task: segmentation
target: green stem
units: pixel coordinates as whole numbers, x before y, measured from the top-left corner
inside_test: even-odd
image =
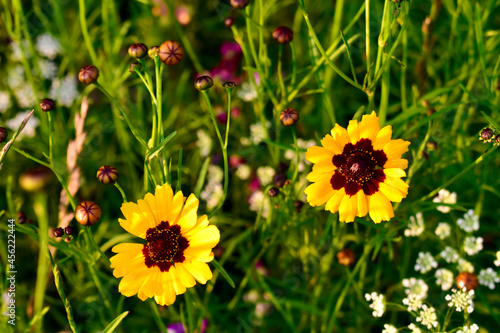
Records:
[[[39,237],[39,252],[37,270],[37,274],[35,290],[34,312],[34,316],[40,316],[43,309],[44,296],[46,289],[46,282],[48,274],[48,268],[46,254],[48,250],[48,228],[49,224],[47,206],[47,197],[43,195],[39,194],[36,195],[33,207],[36,215],[39,227],[38,233]],[[35,330],[38,332],[43,332],[43,319],[39,318],[36,322]]]
[[[291,129],[294,141],[294,143],[296,151],[296,164],[292,180],[292,184],[296,179],[298,174],[300,160],[300,156],[298,143],[296,134],[296,130],[294,126],[292,126]]]
[[[124,192],[120,185],[115,181],[114,184],[114,186],[118,189],[122,196],[123,202],[124,203],[128,202],[128,201]]]
[[[152,311],[153,313],[153,317],[158,327],[162,333],[166,333],[167,331],[167,329],[161,317],[160,313],[158,309],[158,304],[153,300],[155,299],[150,299],[149,303]]]
[[[86,21],[85,8],[85,0],[79,0],[79,14],[82,33],[89,55],[93,64],[97,66],[99,63],[89,35]]]
[[[49,160],[51,165],[53,165],[53,121],[51,115],[51,111],[47,112],[48,121],[49,129]]]
[[[370,73],[371,61],[371,45],[370,38],[371,34],[370,29],[370,0],[365,0],[365,34],[366,54],[366,58],[367,76],[368,86],[372,85],[371,84],[371,77]]]
[[[290,46],[292,57],[292,72],[291,83],[292,87],[294,87],[296,82],[297,70],[298,65],[297,64],[297,57],[295,44],[293,40],[290,42]]]
[[[95,241],[91,231],[90,226],[84,226],[85,236],[88,244],[92,247],[107,261],[108,265],[112,264],[111,263],[108,257],[104,254]]]
[[[162,108],[162,82],[161,71],[160,71],[162,63],[157,55],[154,59],[155,65],[156,90],[157,110],[157,116],[158,120],[157,129],[152,129],[157,131],[157,136],[159,139],[159,141],[163,140],[163,131]],[[155,146],[156,148],[157,143],[156,141]]]
[[[278,81],[280,86],[281,92],[281,103],[282,103],[287,100],[286,99],[286,89],[284,83],[282,72],[282,60],[283,46],[281,43],[279,46],[278,56],[277,71]]]
[[[149,80],[143,76],[138,68],[135,68],[134,71],[141,79],[144,84],[148,90],[152,99],[154,104],[156,105],[158,104],[154,93],[152,89],[152,87],[150,83],[148,82]]]

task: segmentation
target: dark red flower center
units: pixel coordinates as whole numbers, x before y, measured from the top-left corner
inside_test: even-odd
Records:
[[[337,168],[331,179],[331,184],[333,189],[338,190],[344,187],[347,195],[355,195],[359,190],[363,190],[366,195],[371,195],[378,191],[378,183],[385,181],[385,175],[381,169],[387,160],[386,154],[381,150],[374,150],[370,139],[363,138],[354,145],[351,143],[346,144],[343,150],[342,154],[336,155],[332,158],[332,162]]]
[[[157,227],[148,229],[146,235],[147,244],[143,248],[143,254],[145,259],[145,263],[148,268],[156,266],[159,267],[162,272],[170,270],[169,269],[174,263],[185,261],[184,250],[188,247],[189,243],[187,239],[181,235],[181,229],[179,225],[170,226],[169,222],[161,222]]]

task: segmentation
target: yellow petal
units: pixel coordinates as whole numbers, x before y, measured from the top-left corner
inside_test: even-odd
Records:
[[[307,200],[311,206],[319,206],[325,204],[331,197],[335,193],[331,185],[329,180],[326,181],[320,181],[312,184],[307,187],[304,191],[307,196]]]
[[[358,208],[357,216],[360,217],[367,215],[368,211],[368,205],[367,198],[363,191],[358,191],[356,195],[357,199],[357,210]]]
[[[164,292],[160,295],[155,295],[155,301],[160,305],[170,305],[174,303],[176,298],[176,294],[174,288],[171,276],[168,272],[162,272],[161,277],[161,282],[164,287]]]
[[[395,168],[406,169],[408,166],[408,160],[406,159],[391,159],[393,160],[388,160],[384,165],[385,168]]]
[[[312,170],[314,171],[313,172],[322,174],[327,173],[331,177],[336,169],[335,165],[333,164],[332,160],[328,160],[328,161],[319,162],[314,164]]]
[[[140,288],[148,276],[148,272],[145,270],[139,270],[141,271],[136,271],[123,277],[119,285],[119,291],[125,296],[129,297],[137,294]]]
[[[128,232],[139,237],[144,238],[148,229],[154,227],[155,223],[154,219],[148,220],[148,215],[143,213],[138,204],[132,203],[124,203],[121,208],[121,210],[125,218],[126,219],[119,219],[120,225]]]
[[[354,144],[358,142],[360,138],[359,124],[358,124],[357,120],[350,120],[349,123],[347,130],[350,140],[351,143]]]
[[[334,154],[329,150],[323,147],[315,146],[313,146],[308,148],[305,155],[307,160],[313,163],[315,163],[323,161],[331,160]]]
[[[362,119],[359,125],[360,138],[365,138],[369,139],[373,142],[375,139],[380,129],[379,119],[374,111],[369,115],[363,115]]]
[[[394,215],[392,206],[390,202],[381,191],[378,191],[368,197],[369,213],[371,218],[375,223],[379,223],[382,221],[387,221],[391,219]]]
[[[174,195],[172,205],[170,210],[167,214],[167,222],[168,220],[171,225],[173,225],[177,224],[177,222],[180,216],[181,210],[182,212],[184,202],[184,198],[182,192],[180,191]]]
[[[181,282],[183,283],[185,287],[189,288],[195,286],[196,282],[194,278],[187,270],[182,263],[176,263],[175,266]]]
[[[186,288],[183,283],[182,283],[180,278],[175,267],[171,267],[169,270],[170,275],[171,275],[174,288],[176,294],[178,295],[183,294],[186,290]]]
[[[191,235],[187,238],[189,242],[189,248],[205,248],[212,249],[219,242],[220,238],[220,231],[215,225],[211,225],[201,230],[197,234]]]
[[[401,158],[402,154],[408,151],[408,147],[410,144],[410,142],[402,140],[403,139],[399,139],[395,140],[390,141],[384,146],[383,151],[386,153],[388,160],[399,159]]]
[[[181,226],[182,234],[186,233],[190,230],[196,225],[197,219],[197,212],[199,204],[199,201],[193,193],[187,199],[185,203],[177,223]]]
[[[158,217],[160,221],[167,221],[170,214],[168,214],[171,210],[173,199],[173,191],[170,185],[166,184],[162,186],[157,186],[155,192],[155,197],[157,205],[156,205],[158,213]]]
[[[357,199],[356,195],[351,196],[347,195],[345,195],[340,205],[339,210],[339,221],[344,222],[353,222],[357,212]]]
[[[330,135],[327,134],[321,141],[322,146],[332,152],[334,155],[341,154],[343,150],[343,146]]]
[[[386,178],[384,181],[384,183],[395,188],[396,189],[404,196],[402,197],[406,197],[408,193],[408,184],[406,184],[403,180],[398,177],[394,177],[386,176]]]
[[[193,258],[186,256],[187,260],[182,263],[186,269],[199,283],[204,284],[210,279],[212,278],[212,273],[208,265],[208,264],[201,262],[198,261]]]
[[[392,132],[392,128],[390,125],[383,127],[377,134],[375,139],[373,143],[374,150],[380,150],[391,140]]]
[[[388,199],[393,202],[400,202],[405,196],[400,190],[383,182],[381,182],[377,185],[379,185],[379,189],[387,198]]]
[[[387,168],[383,170],[383,171],[386,176],[395,177],[405,177],[406,175],[405,171],[401,169],[397,168]]]
[[[347,130],[338,124],[337,123],[331,131],[331,134],[333,138],[338,144],[339,148],[343,151],[344,147],[347,143],[350,143],[350,140],[349,135]]]
[[[144,198],[144,202],[146,203],[150,210],[155,222],[155,226],[159,225],[162,222],[159,210],[158,210],[155,196],[151,193],[147,193]]]
[[[339,190],[334,192],[333,196],[330,198],[326,204],[325,209],[333,213],[337,212],[344,197],[346,196],[344,187]]]

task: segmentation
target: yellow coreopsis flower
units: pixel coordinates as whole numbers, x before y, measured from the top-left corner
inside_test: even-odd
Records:
[[[180,191],[174,194],[172,189],[168,184],[156,188],[154,195],[150,193],[136,203],[124,203],[121,208],[126,219],[119,219],[119,223],[125,230],[134,235],[146,240],[147,244],[125,243],[114,246],[112,250],[116,255],[111,258],[111,266],[114,270],[113,275],[118,278],[123,277],[119,285],[119,291],[124,295],[129,297],[136,294],[143,301],[152,296],[159,305],[169,305],[175,302],[176,296],[185,292],[186,288],[193,287],[198,282],[204,284],[212,278],[212,273],[207,263],[213,260],[214,255],[212,249],[219,242],[220,232],[216,226],[210,225],[206,214],[198,218],[197,213],[199,202],[197,198],[192,194],[186,199]]]
[[[353,222],[355,216],[362,217],[368,214],[376,224],[390,219],[395,215],[391,202],[400,202],[408,194],[408,185],[400,178],[406,176],[405,170],[408,166],[408,161],[401,158],[403,153],[407,151],[410,143],[401,139],[391,140],[392,132],[391,126],[386,126],[381,129],[377,115],[373,112],[369,115],[364,115],[359,123],[356,119],[350,121],[347,129],[336,124],[330,135],[326,135],[321,142],[323,147],[315,146],[308,149],[306,153],[306,159],[315,164],[307,179],[313,183],[305,189],[307,200],[311,206],[318,206],[326,204],[325,209],[334,213],[339,211],[339,220],[343,222]]]

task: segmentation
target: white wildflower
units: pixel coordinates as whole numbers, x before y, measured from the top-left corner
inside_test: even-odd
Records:
[[[10,44],[11,52],[12,52],[10,56],[11,60],[17,61],[21,61],[22,59],[22,53],[21,48],[18,42],[13,42]],[[30,54],[31,53],[27,52],[28,48],[28,43],[25,39],[22,42],[25,53],[26,58],[30,59]]]
[[[408,295],[412,294],[420,296],[420,297],[423,301],[427,296],[428,287],[426,283],[421,279],[417,279],[413,277],[409,279],[403,279],[402,284],[406,289],[405,288],[405,293]]]
[[[478,280],[479,280],[479,284],[486,286],[488,286],[491,290],[495,289],[495,283],[496,283],[500,282],[500,280],[497,273],[492,269],[494,268],[489,267],[489,268],[481,270],[479,273]]]
[[[397,333],[398,331],[396,327],[390,324],[384,324],[384,330],[383,328],[382,333]]]
[[[207,209],[211,210],[212,209],[218,206],[220,202],[222,199],[223,193],[223,189],[222,184],[214,182],[209,182],[205,187],[203,191],[200,194],[201,199],[205,200],[207,204]]]
[[[210,136],[204,131],[200,129],[200,130],[197,131],[197,135],[198,141],[197,139],[196,145],[199,149],[200,153],[200,155],[204,158],[208,156],[211,150],[212,146],[212,140]]]
[[[262,302],[260,302],[256,304],[255,310],[255,314],[257,318],[262,318],[270,312],[271,308],[271,304]]]
[[[48,33],[44,33],[39,35],[36,42],[36,48],[40,54],[50,59],[54,59],[62,50],[59,41]]]
[[[436,284],[441,286],[442,290],[449,290],[452,286],[454,281],[454,277],[452,272],[447,269],[441,268],[437,270],[436,271],[435,275],[436,279]]]
[[[451,247],[449,246],[447,246],[440,254],[441,257],[448,263],[454,263],[458,261],[459,257],[459,255],[457,251]]]
[[[23,85],[19,87],[14,90],[14,94],[18,103],[21,108],[29,108],[34,106],[36,102],[35,95],[30,85],[26,83],[26,84]]]
[[[416,319],[417,322],[421,322],[421,324],[425,326],[429,329],[438,325],[437,318],[437,316],[433,307],[429,307],[425,304],[424,304],[421,309],[419,313],[419,315]]]
[[[403,302],[403,304],[407,306],[409,312],[414,311],[416,311],[422,307],[423,303],[422,304],[422,299],[419,295],[411,293],[409,293],[407,298],[404,298],[402,302]]]
[[[265,186],[271,183],[276,172],[275,169],[269,166],[264,166],[266,167],[259,167],[256,172],[259,179],[260,185]]]
[[[365,299],[368,301],[372,301],[372,303],[368,306],[373,310],[372,315],[375,317],[381,317],[385,311],[386,306],[384,298],[385,298],[383,294],[379,294],[375,292],[370,293],[372,294],[365,294]]]
[[[438,264],[437,263],[429,252],[423,253],[425,252],[420,252],[416,261],[415,270],[419,271],[423,274],[424,274],[431,270],[432,268],[436,268]]]
[[[454,204],[455,204],[457,200],[457,196],[455,192],[451,193],[447,190],[446,189],[442,189],[438,192],[438,196],[433,199],[433,202],[437,203]],[[452,209],[448,206],[437,206],[437,210],[443,213],[447,213]]]
[[[451,295],[446,295],[445,299],[449,302],[448,305],[450,307],[455,307],[457,312],[466,311],[469,313],[473,313],[474,307],[473,302],[474,290],[467,291],[466,287],[458,290],[453,287]]]
[[[241,99],[248,102],[253,100],[257,98],[258,94],[252,83],[247,81],[242,83],[237,90],[236,93]]]
[[[408,227],[404,232],[405,236],[408,237],[414,237],[418,236],[424,232],[425,228],[423,217],[423,213],[419,212],[414,216],[410,216],[410,221],[407,226]]]
[[[444,222],[440,222],[437,227],[435,231],[436,235],[441,239],[444,239],[451,235],[451,228],[449,224]]]
[[[474,210],[470,209],[464,216],[464,218],[459,218],[457,221],[457,225],[462,229],[467,232],[471,232],[476,231],[479,229],[479,216],[475,215],[475,214]]]
[[[11,106],[10,96],[9,92],[5,91],[0,91],[0,113],[2,113],[6,110]]]
[[[58,68],[56,64],[53,61],[42,59],[38,61],[39,65],[40,71],[41,76],[45,79],[53,79],[57,76]]]
[[[220,167],[216,165],[209,165],[207,173],[207,178],[208,182],[213,182],[218,183],[223,181],[224,173],[221,167]]]
[[[471,237],[466,237],[464,241],[464,249],[467,254],[471,256],[476,254],[482,250],[483,248],[483,238],[481,237],[477,237],[469,236]]]
[[[77,81],[73,75],[68,75],[61,80],[57,79],[53,79],[49,94],[51,99],[56,100],[57,104],[68,107],[72,106],[73,102],[77,98],[78,94],[77,85]]]
[[[236,176],[242,180],[248,180],[251,175],[252,170],[250,166],[246,164],[242,164],[237,168],[235,172]]]
[[[10,67],[8,68],[7,79],[7,83],[10,88],[14,90],[22,86],[27,84],[25,76],[25,72],[23,67],[22,65],[18,65],[16,66]]]
[[[254,124],[250,125],[250,138],[251,142],[255,145],[257,145],[261,143],[263,139],[267,139],[267,130],[270,126],[270,122],[268,121],[267,120],[265,124],[259,123]]]
[[[268,215],[268,214],[270,207],[270,202],[268,197],[261,191],[256,191],[251,194],[249,198],[249,202],[250,210],[253,211],[257,212],[261,212],[261,214],[265,219]]]
[[[38,126],[39,122],[39,120],[33,115],[29,121],[28,121],[23,130],[19,135],[18,138],[25,137],[23,136],[33,137],[35,134],[36,127]],[[32,110],[27,110],[29,111],[21,112],[17,113],[17,114],[14,118],[7,121],[6,124],[11,130],[16,131],[24,119],[31,111]]]
[[[408,327],[411,331],[411,333],[422,333],[421,329],[418,327],[413,323],[411,323]]]
[[[305,165],[309,165],[312,163],[305,159],[305,152],[299,152],[299,160],[298,171],[300,172],[304,171],[305,167]],[[299,138],[298,140],[297,138],[297,144],[300,149],[307,149],[315,145],[317,143],[316,142],[312,140],[306,141]],[[287,159],[291,160],[291,164],[294,165],[297,163],[297,158],[296,154],[297,154],[295,149],[290,149],[285,152],[284,157]]]
[[[463,326],[463,328],[462,330],[458,330],[457,333],[476,333],[479,329],[478,325],[477,324],[473,324],[469,326]]]
[[[457,269],[459,272],[464,272],[473,273],[474,271],[474,266],[468,261],[462,258],[459,258],[458,262]]]
[[[253,303],[257,302],[260,296],[258,291],[255,289],[251,289],[251,290],[243,295],[243,301],[246,302]]]

